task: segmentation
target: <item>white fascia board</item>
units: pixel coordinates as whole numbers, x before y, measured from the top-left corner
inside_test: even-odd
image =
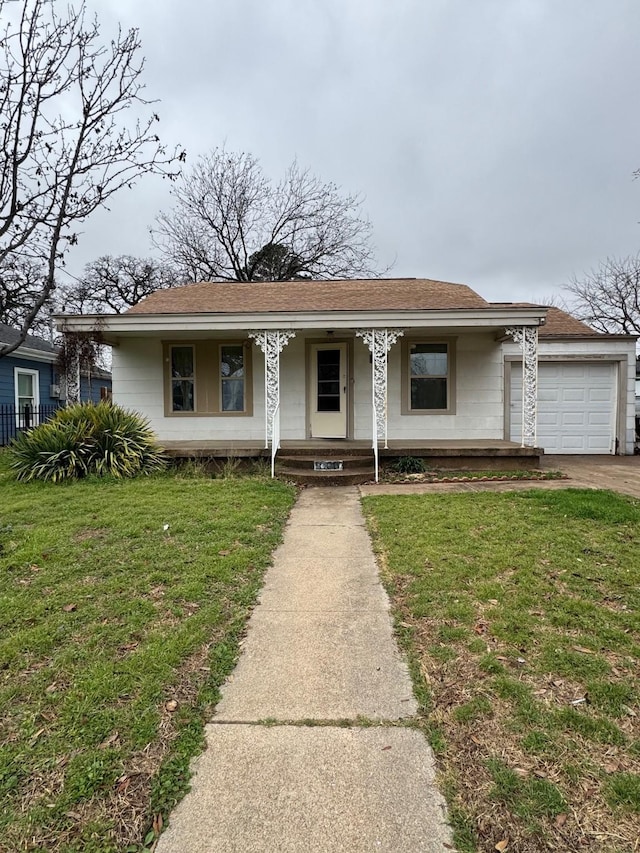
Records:
[[[519,325],[538,326],[543,324],[547,312],[544,308],[476,309],[413,311],[371,311],[275,312],[236,314],[228,313],[104,315],[78,315],[55,318],[57,328],[80,332],[94,331],[97,325],[103,336],[129,336],[159,333],[249,330],[299,330],[325,328],[336,329],[405,327],[422,328],[437,328],[448,327],[493,329]]]
[[[32,349],[21,345],[15,350],[8,354],[7,358],[11,357],[20,358],[27,360],[39,361],[47,363],[52,363],[56,361],[57,357],[57,353],[43,351],[43,350]]]

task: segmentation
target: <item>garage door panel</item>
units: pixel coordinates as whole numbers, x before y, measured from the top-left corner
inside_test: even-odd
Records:
[[[583,453],[585,448],[583,437],[574,435],[575,436],[561,436],[560,446],[562,451],[566,452]]]
[[[608,429],[610,425],[611,418],[609,414],[605,412],[601,413],[597,412],[588,413],[588,425],[591,427],[598,427]]]
[[[561,375],[562,369],[563,369],[561,365],[552,364],[550,363],[548,367],[548,374],[549,378],[557,378]],[[518,370],[522,369],[518,365]]]
[[[602,447],[606,445],[609,441],[608,433],[603,433],[599,435],[589,435],[587,438],[587,452],[596,453],[611,452],[609,451],[603,451]]]
[[[561,400],[565,403],[584,403],[588,395],[586,388],[563,388],[561,392]]]
[[[588,400],[591,402],[599,402],[612,403],[612,388],[598,388],[592,387],[588,389]]]
[[[583,427],[587,425],[588,417],[587,413],[583,412],[567,412],[562,414],[561,423],[562,427]]]
[[[538,429],[539,431],[544,428],[558,428],[560,425],[560,417],[558,412],[547,412],[543,411],[539,413],[538,420]],[[521,410],[518,415],[521,419]]]
[[[548,453],[580,454],[585,453],[610,454],[614,449],[616,392],[615,387],[616,370],[613,363],[541,363],[539,364],[538,397],[537,443]],[[522,407],[521,403],[522,381],[521,365],[512,363],[511,398],[511,439],[519,442],[521,438]]]

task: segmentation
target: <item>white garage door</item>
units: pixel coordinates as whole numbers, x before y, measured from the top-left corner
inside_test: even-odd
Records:
[[[543,448],[546,453],[569,454],[610,454],[615,452],[616,365],[612,363],[564,362],[540,362],[539,366],[538,391],[537,445]],[[511,377],[511,440],[521,442],[522,394],[522,372],[520,364],[512,364]]]

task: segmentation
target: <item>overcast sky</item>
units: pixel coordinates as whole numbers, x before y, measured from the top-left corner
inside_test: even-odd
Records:
[[[608,257],[636,254],[640,248],[640,183],[632,174],[640,165],[640,2],[636,0],[212,0],[155,0],[144,4],[123,0],[87,0],[98,13],[106,36],[117,22],[140,28],[146,61],[147,95],[158,98],[163,140],[186,146],[189,161],[219,145],[251,152],[275,180],[294,158],[320,176],[364,197],[364,211],[371,221],[380,266],[393,263],[392,275],[425,277],[467,283],[487,299],[541,301],[559,292],[562,284]],[[167,183],[145,177],[134,189],[117,196],[111,210],[92,217],[68,266],[75,273],[99,254],[153,254],[147,231],[159,209],[171,207]]]

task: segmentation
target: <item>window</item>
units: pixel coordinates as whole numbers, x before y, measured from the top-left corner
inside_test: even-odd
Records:
[[[317,412],[340,412],[341,404],[340,381],[341,359],[341,352],[340,348],[330,349],[317,349]]]
[[[221,396],[221,411],[243,412],[245,407],[244,382],[244,349],[242,345],[221,345],[220,350],[220,374]]]
[[[176,412],[195,412],[195,359],[193,346],[171,346],[171,411]]]
[[[163,342],[164,384],[164,416],[193,417],[219,416],[240,417],[252,415],[252,350],[249,341],[201,339],[188,344],[183,342]]]
[[[28,427],[36,424],[37,420],[39,401],[39,371],[19,368],[14,368],[14,377],[16,420],[17,427]]]
[[[453,413],[455,408],[453,380],[454,370],[454,339],[413,341],[409,339],[403,342],[402,375],[402,408],[403,414]]]

